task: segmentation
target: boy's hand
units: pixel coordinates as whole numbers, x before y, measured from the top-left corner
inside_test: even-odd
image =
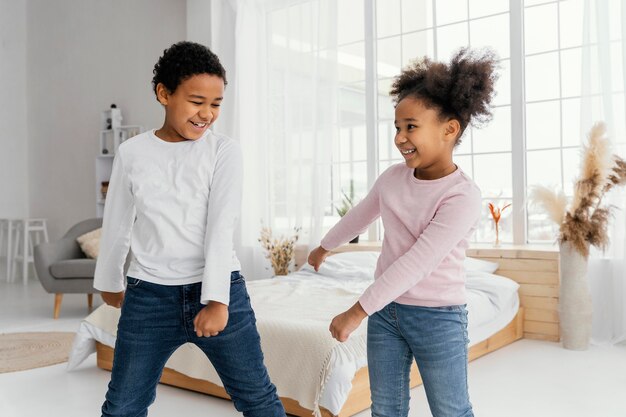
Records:
[[[313,266],[316,272],[318,272],[319,268],[324,261],[326,257],[331,253],[319,245],[318,247],[311,252],[308,257],[308,263]]]
[[[217,336],[227,325],[229,315],[228,312],[228,306],[224,304],[214,301],[210,301],[204,308],[203,307],[194,319],[194,329],[198,337],[206,337]]]
[[[367,317],[367,313],[363,309],[360,303],[358,302],[344,313],[342,313],[334,318],[331,323],[329,329],[333,337],[340,342],[343,342],[347,340],[352,332],[357,329],[364,318]]]
[[[101,296],[104,302],[108,305],[117,308],[121,308],[123,301],[125,292],[124,291],[120,292],[106,292],[102,291]]]

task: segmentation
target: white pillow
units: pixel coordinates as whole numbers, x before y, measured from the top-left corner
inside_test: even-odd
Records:
[[[327,257],[325,261],[320,267],[319,273],[331,277],[343,277],[373,279],[378,259],[380,252],[368,251],[356,251],[352,252],[344,252]],[[466,271],[480,271],[489,273],[493,273],[499,268],[499,264],[474,258],[466,257],[464,263]],[[307,262],[301,269],[314,270]]]
[[[520,287],[518,283],[508,278],[502,276],[475,270],[466,270],[466,288],[478,290],[487,294],[490,299],[497,306],[508,305],[512,297],[517,297],[517,292]]]
[[[497,263],[483,260],[469,257],[466,257],[464,263],[466,271],[481,271],[489,273],[493,273],[499,268],[499,264]]]
[[[76,240],[79,244],[82,250],[88,258],[97,259],[99,252],[99,246],[102,228],[99,228],[84,234],[76,238]]]
[[[347,278],[373,280],[377,262],[380,252],[366,251],[357,251],[353,252],[345,252],[326,257],[325,261],[320,267],[318,273],[330,278]],[[312,271],[314,268],[307,263],[301,268]]]

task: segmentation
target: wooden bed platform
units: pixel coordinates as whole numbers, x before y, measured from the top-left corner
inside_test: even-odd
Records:
[[[469,353],[469,360],[471,361],[522,338],[523,332],[523,308],[518,313],[508,326],[488,339],[470,348]],[[352,382],[352,389],[347,400],[338,417],[346,417],[351,416],[370,407],[369,377],[367,366],[357,372]],[[192,378],[169,368],[165,368],[160,381],[161,383],[203,393],[222,398],[230,399],[224,388],[205,380]],[[98,367],[109,371],[112,369],[114,350],[109,346],[96,342]],[[300,406],[295,400],[285,397],[280,397],[288,414],[304,417],[312,416],[313,412]],[[418,386],[422,383],[415,361],[411,369],[411,388]],[[322,417],[334,417],[329,411],[322,408]]]
[[[496,350],[524,337],[528,338],[555,341],[559,341],[558,299],[559,287],[558,250],[550,247],[513,246],[498,248],[487,246],[474,246],[467,250],[467,256],[498,262],[501,266],[495,273],[516,280],[520,285],[520,309],[514,319],[503,329],[486,340],[470,348],[469,354],[470,361]],[[352,389],[346,402],[338,416],[334,416],[328,410],[322,409],[322,417],[349,417],[370,407],[369,380],[367,366],[357,372],[352,382]],[[189,377],[165,367],[160,383],[166,384],[223,398],[230,399],[223,388],[207,381]],[[103,369],[111,371],[113,360],[113,349],[97,342],[97,366]],[[312,416],[312,411],[301,407],[294,399],[281,397],[287,413],[296,416]],[[346,245],[333,252],[358,251],[380,251],[380,244],[364,242],[359,244]],[[411,371],[411,388],[421,384],[421,378],[414,362]],[[301,265],[307,254],[296,250],[296,262]]]

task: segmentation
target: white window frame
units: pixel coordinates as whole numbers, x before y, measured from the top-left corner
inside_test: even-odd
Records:
[[[509,0],[510,32],[511,92],[511,119],[512,187],[513,199],[512,203],[513,237],[513,244],[519,245],[526,244],[528,239],[526,200],[526,161],[525,106],[525,79],[524,66],[525,62],[524,51],[524,4],[523,0]]]

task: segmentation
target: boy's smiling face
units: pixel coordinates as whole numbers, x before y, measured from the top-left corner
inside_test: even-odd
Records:
[[[157,84],[157,99],[165,108],[165,120],[162,128],[156,132],[157,137],[166,141],[173,142],[188,140],[196,140],[202,137],[205,132],[218,118],[224,91],[224,80],[217,75],[205,74],[196,74],[182,81],[173,93],[168,91],[162,83]]]

